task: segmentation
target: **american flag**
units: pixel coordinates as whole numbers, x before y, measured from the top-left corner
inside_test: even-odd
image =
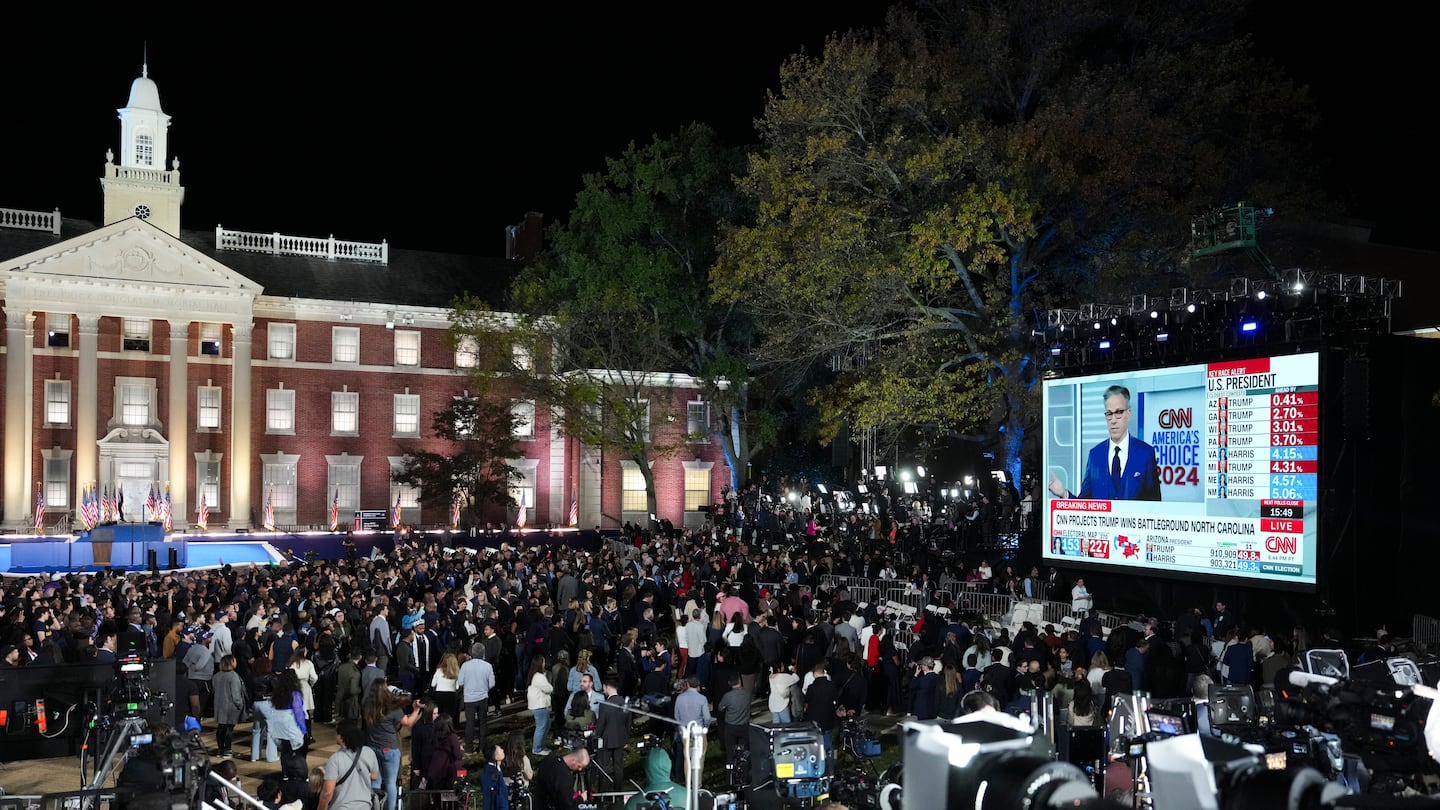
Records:
[[[170,487],[167,482],[164,492],[163,499],[157,504],[161,514],[161,518],[165,531],[169,532],[172,528],[172,505]]]
[[[572,502],[570,507],[568,521],[568,526],[578,526],[579,511],[578,510],[578,498],[572,498]]]
[[[401,491],[397,488],[395,501],[391,517],[391,529],[397,529],[401,524]]]
[[[330,529],[332,532],[338,530],[339,500],[339,489],[336,487],[330,510]]]
[[[522,501],[519,507],[516,520],[517,527],[523,529],[527,520],[527,510],[526,506]]]
[[[275,527],[273,497],[273,487],[268,490],[264,509],[263,522],[264,528],[269,531],[274,531]]]
[[[112,522],[114,518],[114,509],[110,487],[106,485],[102,487],[101,500],[101,522]]]
[[[37,532],[43,531],[45,510],[45,504],[43,488],[38,488],[35,509],[35,528]]]
[[[458,528],[461,515],[461,499],[457,492],[452,501],[451,516],[451,528],[454,529]]]
[[[209,511],[205,492],[202,486],[200,494],[200,501],[198,511],[197,524],[202,531],[208,529],[208,513]]]
[[[100,505],[96,493],[94,483],[86,486],[82,494],[80,514],[83,523],[87,531],[99,524],[101,516]]]
[[[142,520],[151,520],[157,516],[157,495],[156,486],[153,482],[150,486],[144,506],[145,512],[142,516]]]

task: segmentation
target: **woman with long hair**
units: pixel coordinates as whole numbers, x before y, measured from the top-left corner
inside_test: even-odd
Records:
[[[308,784],[308,767],[305,754],[303,701],[292,671],[287,670],[277,677],[272,697],[255,701],[254,708],[264,720],[268,738],[278,749],[278,755],[281,765],[282,791],[285,803],[304,798]]]
[[[747,628],[743,619],[743,614],[739,611],[735,611],[732,615],[731,624],[723,629],[722,638],[731,648],[739,648],[744,641],[747,634]]]
[[[1105,695],[1101,682],[1104,676],[1111,668],[1108,656],[1104,651],[1097,651],[1091,656],[1090,667],[1086,674],[1086,678],[1089,683],[1094,699],[1101,707],[1105,706]]]
[[[545,657],[538,654],[532,657],[529,672],[527,694],[527,708],[534,715],[535,725],[531,753],[540,756],[548,755],[549,750],[542,747],[549,725],[553,687],[547,675]]]
[[[382,785],[386,794],[385,810],[396,810],[400,761],[399,733],[402,728],[410,728],[419,720],[422,704],[416,700],[407,714],[403,701],[390,690],[386,681],[382,679],[373,684],[362,711],[362,715],[366,724],[367,744],[373,749],[379,763]]]
[[[707,643],[716,649],[724,641],[724,634],[726,627],[725,619],[722,612],[718,609],[713,611],[709,629],[707,631]]]
[[[308,732],[310,722],[313,718],[315,705],[314,688],[319,679],[314,663],[309,659],[309,654],[305,646],[301,645],[293,649],[287,668],[295,674],[302,698],[302,702],[306,720],[307,736],[307,744],[314,739]]]
[[[426,779],[435,743],[435,722],[438,711],[433,704],[420,706],[423,701],[419,698],[415,698],[415,704],[420,707],[419,716],[410,729],[410,777],[409,790],[430,790]]]
[[[508,734],[504,745],[505,757],[502,763],[502,770],[508,778],[523,778],[527,783],[534,778],[533,770],[526,744],[524,732],[516,728]]]
[[[1099,707],[1093,690],[1087,678],[1078,678],[1073,681],[1073,695],[1070,705],[1070,727],[1092,727],[1099,724]]]
[[[463,756],[460,739],[454,722],[448,716],[441,714],[435,718],[433,725],[433,743],[425,772],[426,790],[450,790],[455,787],[457,770],[463,765]]]
[[[938,717],[947,720],[953,719],[961,715],[961,701],[964,695],[961,682],[961,673],[954,662],[944,664],[942,675],[942,679],[938,702]]]
[[[450,717],[453,723],[459,720],[459,697],[456,683],[459,673],[460,665],[457,655],[452,651],[447,651],[442,657],[432,677],[430,694],[441,714]]]
[[[983,633],[976,633],[973,642],[962,655],[961,660],[965,662],[967,667],[970,656],[973,652],[976,656],[975,668],[982,671],[993,662],[992,649],[990,641]]]

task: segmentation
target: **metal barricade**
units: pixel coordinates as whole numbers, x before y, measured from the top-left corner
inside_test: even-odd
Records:
[[[879,590],[873,586],[862,586],[856,585],[848,588],[851,600],[858,604],[874,604],[879,597]]]
[[[1417,614],[1412,618],[1412,640],[1418,652],[1427,653],[1440,649],[1440,619]]]

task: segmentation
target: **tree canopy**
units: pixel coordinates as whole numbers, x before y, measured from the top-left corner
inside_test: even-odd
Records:
[[[756,203],[757,219],[728,233],[712,283],[718,301],[744,303],[764,329],[756,358],[803,380],[820,367],[835,369],[827,384],[812,393],[830,437],[848,427],[915,426],[937,436],[998,437],[1004,461],[1016,476],[1024,431],[1033,422],[1035,331],[1049,302],[1165,288],[1201,272],[1186,259],[1190,216],[1230,200],[1259,198],[1300,211],[1310,204],[1305,138],[1314,118],[1306,94],[1253,55],[1247,41],[1234,35],[1240,4],[1189,2],[1148,10],[1101,0],[1003,2],[937,1],[892,11],[883,31],[833,35],[819,57],[795,56],[785,63],[758,126],[761,141],[739,186]]]
[[[434,414],[431,431],[435,437],[450,442],[455,452],[449,454],[426,451],[413,451],[391,477],[398,483],[420,488],[420,502],[436,514],[448,514],[454,500],[459,499],[461,506],[461,523],[472,523],[496,515],[503,521],[505,509],[513,504],[510,487],[521,475],[507,463],[520,455],[516,434],[517,419],[507,401],[486,397],[470,396],[454,398],[442,409]]]

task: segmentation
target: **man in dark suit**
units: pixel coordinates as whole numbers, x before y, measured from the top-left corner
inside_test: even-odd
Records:
[[[1108,437],[1089,452],[1079,495],[1071,495],[1053,472],[1049,489],[1057,497],[1077,497],[1081,499],[1116,500],[1161,500],[1161,492],[1156,454],[1153,447],[1130,434],[1129,427],[1132,412],[1128,387],[1113,385],[1105,390],[1103,398]]]
[[[604,773],[600,779],[606,790],[619,790],[625,783],[623,769],[624,750],[629,740],[629,715],[624,706],[624,699],[619,695],[616,681],[608,678],[603,685],[604,700],[598,707],[594,729],[593,738],[596,742],[595,760]]]

